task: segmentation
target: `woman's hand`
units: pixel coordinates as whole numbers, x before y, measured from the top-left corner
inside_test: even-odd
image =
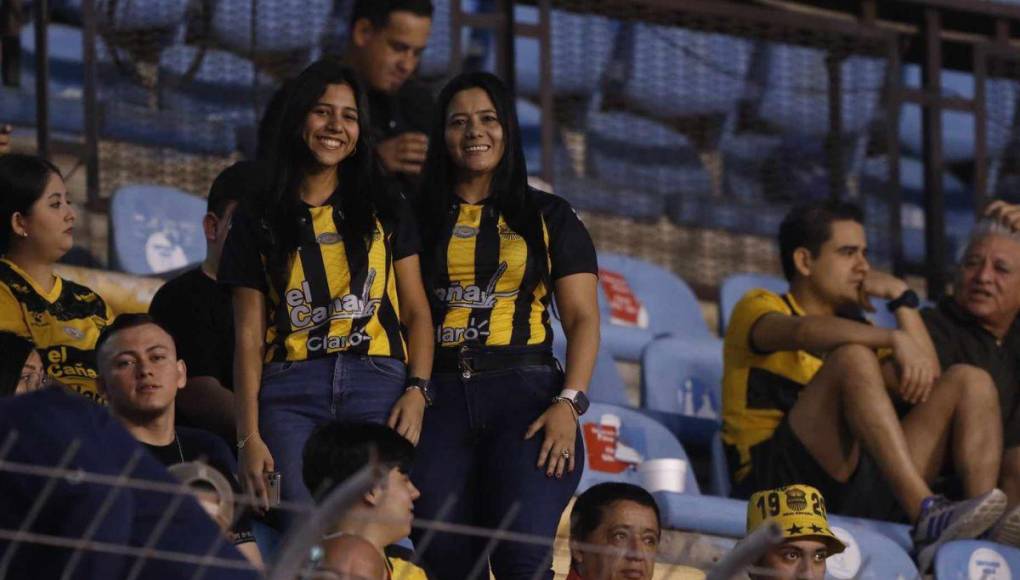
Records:
[[[266,484],[265,473],[275,470],[274,460],[268,448],[257,432],[250,436],[238,453],[238,472],[240,481],[244,490],[256,500],[253,507],[260,513],[265,513],[269,508],[269,498]]]
[[[556,401],[536,420],[529,426],[524,439],[530,439],[541,430],[545,430],[544,439],[538,459],[537,468],[545,468],[547,477],[555,475],[558,479],[566,472],[572,472],[575,467],[574,451],[576,442],[577,418],[572,406],[567,401]],[[562,454],[566,451],[567,455]]]
[[[387,425],[416,446],[420,437],[426,403],[425,397],[419,389],[409,387],[393,406]]]

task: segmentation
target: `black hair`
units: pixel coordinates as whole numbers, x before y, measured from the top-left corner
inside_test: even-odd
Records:
[[[575,502],[570,517],[570,536],[572,540],[586,542],[590,537],[592,533],[601,523],[607,509],[613,504],[619,501],[630,501],[650,509],[654,512],[657,526],[661,534],[661,518],[659,509],[652,495],[644,489],[636,485],[619,482],[607,482],[592,486],[579,496]]]
[[[390,14],[397,11],[409,12],[417,16],[431,18],[433,14],[433,3],[429,0],[356,0],[351,12],[350,25],[352,30],[359,19],[367,19],[376,28],[382,28],[388,25]]]
[[[265,107],[257,129],[255,158],[260,161],[267,161],[273,158],[273,153],[284,109],[293,79],[284,80],[274,92]]]
[[[110,325],[107,326],[101,331],[94,348],[97,359],[102,346],[116,334],[121,331],[128,329],[151,324],[159,328],[168,334],[173,342],[176,352],[176,341],[173,335],[168,328],[150,315],[146,313],[125,313],[117,316]]]
[[[37,156],[15,153],[11,153],[0,156],[0,255],[6,254],[9,250],[13,233],[11,223],[14,213],[29,214],[33,205],[42,195],[51,176],[62,177],[58,168],[50,162]]]
[[[254,212],[259,220],[270,280],[277,289],[286,288],[285,276],[289,260],[299,245],[300,221],[303,214],[299,188],[304,174],[316,162],[302,136],[306,117],[331,84],[345,84],[352,89],[358,110],[359,134],[354,152],[342,161],[337,168],[339,180],[338,200],[332,201],[335,219],[347,248],[364,248],[370,243],[369,238],[375,227],[376,193],[372,186],[373,164],[373,148],[369,140],[369,125],[367,101],[352,69],[331,58],[324,58],[309,65],[288,86],[268,169],[269,183],[256,203]]]
[[[33,343],[26,339],[10,332],[0,332],[0,371],[0,397],[14,396],[25,363],[34,348]]]
[[[783,272],[787,280],[792,282],[796,271],[793,256],[795,250],[802,247],[807,249],[813,256],[817,256],[822,245],[830,239],[832,232],[831,223],[838,221],[853,221],[863,225],[864,221],[863,213],[859,206],[849,202],[834,200],[819,201],[795,206],[784,218],[779,229],[779,248]]]
[[[302,474],[305,485],[317,498],[324,496],[369,464],[374,454],[377,462],[388,469],[397,468],[406,473],[410,471],[414,456],[414,446],[406,439],[387,426],[373,423],[353,423],[333,422],[317,427],[304,445]]]
[[[222,219],[232,202],[240,202],[259,193],[264,184],[263,178],[264,174],[259,170],[260,164],[252,161],[239,161],[220,172],[211,185],[207,200],[207,211]]]
[[[484,90],[492,101],[503,131],[504,154],[494,171],[489,207],[504,219],[511,229],[526,241],[529,251],[529,268],[537,268],[541,280],[548,284],[548,273],[547,249],[535,192],[527,185],[527,171],[513,94],[497,76],[486,72],[471,72],[458,75],[445,86],[439,95],[429,141],[430,145],[425,163],[418,212],[423,238],[422,267],[426,282],[435,281],[437,274],[435,265],[437,254],[446,250],[438,247],[456,220],[456,198],[454,188],[456,172],[445,145],[446,116],[448,107],[456,94],[462,91],[477,88]]]

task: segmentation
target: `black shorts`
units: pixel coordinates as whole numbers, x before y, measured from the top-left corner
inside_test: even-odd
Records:
[[[751,473],[742,481],[733,485],[733,497],[747,499],[753,492],[795,484],[807,484],[815,487],[823,494],[829,512],[842,515],[900,522],[907,518],[881,475],[873,458],[862,449],[857,468],[847,482],[840,482],[833,478],[821,467],[792,430],[785,416],[771,438],[758,444],[751,448]],[[736,449],[730,448],[732,461]]]

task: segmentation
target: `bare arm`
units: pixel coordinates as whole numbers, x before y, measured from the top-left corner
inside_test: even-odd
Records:
[[[407,329],[408,341],[408,376],[426,379],[430,378],[434,351],[433,331],[430,308],[425,292],[420,270],[418,255],[412,255],[395,262],[395,269],[401,322]],[[419,440],[426,402],[423,394],[414,388],[405,392],[395,404],[390,414],[388,425],[416,445]]]
[[[555,297],[567,342],[565,373],[565,387],[586,392],[590,382],[595,364],[600,342],[600,316],[597,300],[597,277],[592,274],[575,274],[560,278],[555,283]]]
[[[791,316],[775,312],[763,316],[753,325],[750,336],[751,346],[760,351],[767,352],[801,350],[813,352],[828,352],[846,344],[857,344],[873,348],[892,347],[895,331],[833,316]]]
[[[274,469],[273,459],[259,434],[258,415],[258,395],[261,379],[264,337],[266,324],[265,315],[265,296],[257,290],[237,286],[233,291],[233,303],[235,326],[235,356],[234,363],[236,434],[239,441],[245,441],[244,447],[239,450],[239,478],[243,487],[263,501],[263,507],[268,508],[268,496],[265,487],[263,473]]]
[[[236,427],[234,393],[220,383],[214,376],[195,376],[189,378],[185,389],[179,391],[176,400],[177,411],[179,415],[186,417],[192,422],[225,438],[229,441],[235,441]]]

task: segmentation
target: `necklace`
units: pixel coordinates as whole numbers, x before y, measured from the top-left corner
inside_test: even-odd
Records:
[[[176,444],[179,454],[181,463],[185,462],[182,445],[181,444],[176,430],[174,430],[174,440]]]

